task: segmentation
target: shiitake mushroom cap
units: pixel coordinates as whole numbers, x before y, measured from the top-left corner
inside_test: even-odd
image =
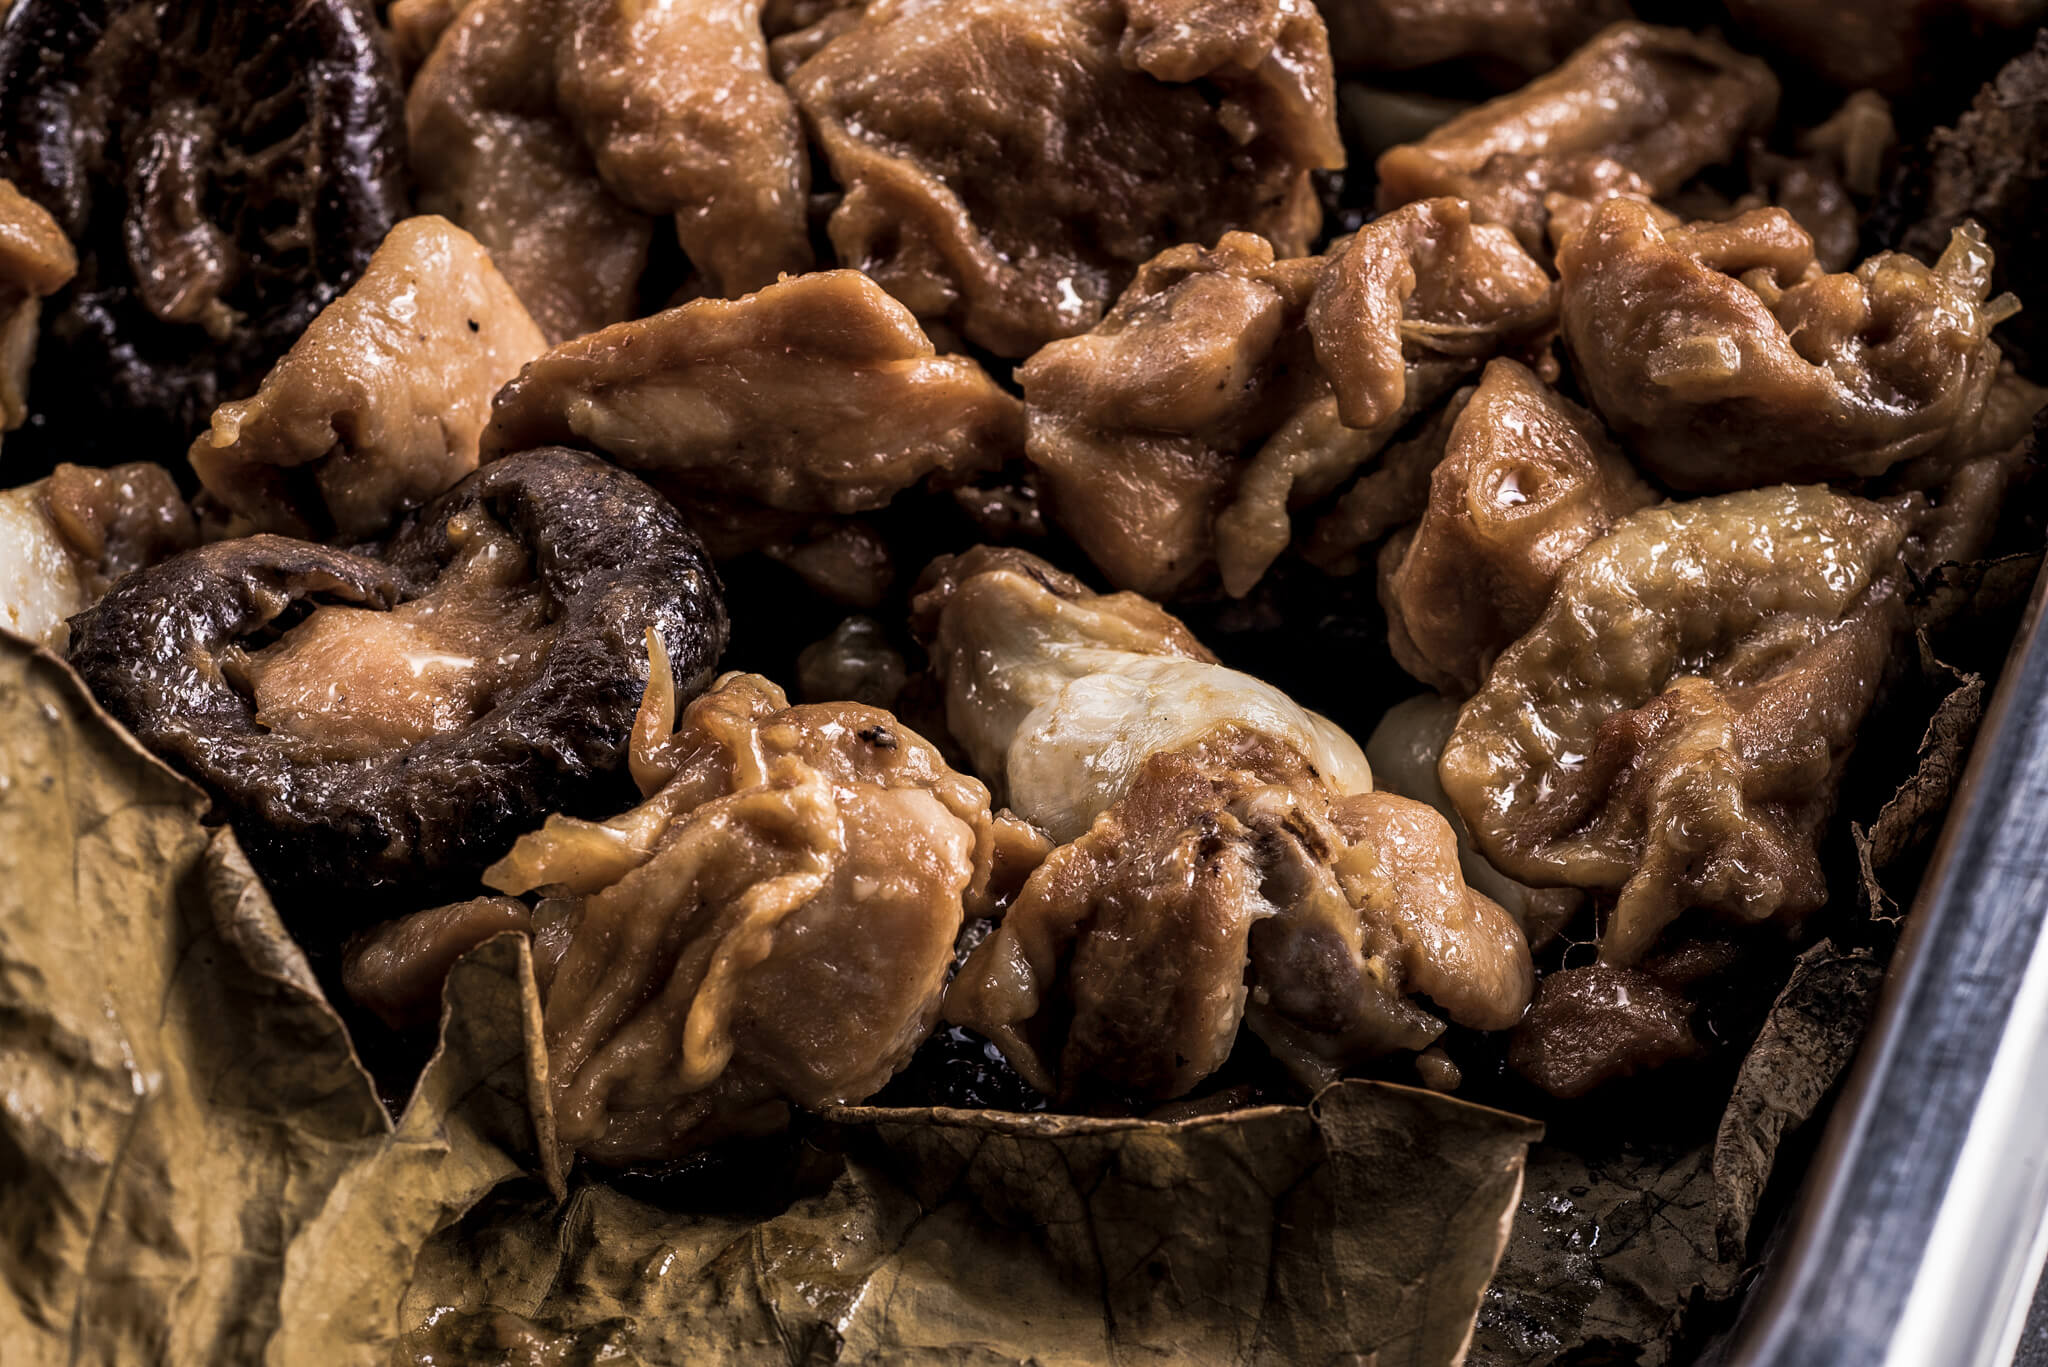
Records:
[[[0,173],[52,214],[79,251],[80,274],[48,307],[33,379],[31,424],[8,442],[10,464],[112,463],[139,450],[183,448],[221,401],[246,396],[318,312],[354,281],[387,231],[407,211],[403,92],[368,0],[17,0],[0,23]]]
[[[129,576],[72,623],[71,659],[104,706],[148,747],[207,786],[256,866],[274,886],[399,890],[422,898],[473,890],[477,873],[549,813],[607,815],[633,800],[624,765],[632,723],[648,679],[647,629],[660,633],[682,699],[708,684],[728,636],[719,580],[699,540],[669,504],[635,476],[586,453],[546,447],[487,464],[420,512],[378,556],[270,535],[213,543]],[[550,603],[554,638],[537,673],[464,728],[364,760],[323,759],[257,723],[254,703],[223,673],[222,656],[300,606],[331,602],[386,608],[424,593],[454,556],[449,521],[479,506],[520,539]]]

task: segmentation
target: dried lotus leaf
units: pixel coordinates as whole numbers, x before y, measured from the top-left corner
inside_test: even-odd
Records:
[[[1724,1301],[1737,1290],[1740,1262],[1720,1258],[1716,1238],[1716,1198],[1709,1145],[1677,1149],[1631,1146],[1584,1153],[1560,1145],[1540,1144],[1530,1151],[1527,1184],[1498,1270],[1489,1288],[1466,1362],[1469,1367],[1551,1367],[1555,1364],[1625,1362],[1641,1367],[1666,1367],[1675,1362],[1674,1344],[1701,1302]]]
[[[1851,1060],[1874,1011],[1885,966],[1867,950],[1848,950],[1824,940],[1801,954],[1738,1073],[1731,1098],[1717,1131],[1711,1167],[1717,1191],[1717,1228],[1722,1256],[1739,1259],[1745,1255],[1751,1226],[1784,1137],[1814,1117]]]
[[[309,1361],[370,1366],[388,1361],[404,1281],[425,1238],[543,1149],[544,1123],[527,1105],[539,1033],[531,1010],[507,1014],[528,974],[519,946],[503,940],[457,971],[447,1037],[400,1122],[391,1121],[343,1028],[229,832],[201,827],[202,796],[114,728],[60,662],[0,633],[0,846],[9,852],[9,876],[0,897],[0,1071],[12,1102],[0,1118],[0,1146],[10,1157],[5,1243],[0,1243],[0,1334],[10,1364]],[[486,1011],[473,1011],[477,974],[513,985]]]
[[[405,1303],[406,1362],[523,1352],[655,1362],[935,1360],[1070,1367],[1156,1357],[1199,1363],[1298,1364],[1362,1355],[1388,1367],[1445,1367],[1459,1359],[1521,1185],[1521,1153],[1539,1131],[1533,1122],[1406,1088],[1352,1081],[1327,1090],[1312,1107],[1267,1107],[1176,1123],[948,1110],[848,1109],[835,1113],[846,1164],[830,1187],[764,1220],[666,1211],[602,1186],[581,1187],[559,1214],[541,1197],[508,1192],[429,1244]]]

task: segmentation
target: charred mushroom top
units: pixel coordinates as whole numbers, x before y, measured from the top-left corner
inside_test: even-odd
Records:
[[[464,884],[549,811],[590,812],[631,791],[623,772],[633,716],[648,676],[646,631],[657,631],[685,697],[705,686],[728,632],[717,579],[699,542],[664,501],[635,477],[585,454],[547,448],[510,457],[473,474],[426,509],[378,557],[267,535],[202,547],[128,579],[73,624],[72,660],[110,711],[150,747],[207,784],[260,869],[275,881],[351,888],[406,883],[410,892]],[[437,695],[352,707],[351,689],[376,690],[380,665],[388,678],[449,667],[457,674]],[[245,654],[295,608],[316,608],[276,649]],[[399,668],[381,654],[402,650]]]

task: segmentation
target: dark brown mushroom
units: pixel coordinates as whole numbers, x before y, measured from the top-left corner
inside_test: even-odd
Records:
[[[509,456],[465,479],[404,528],[379,557],[268,535],[204,546],[129,578],[73,623],[72,660],[104,705],[148,746],[205,783],[266,878],[333,889],[406,883],[411,894],[463,886],[548,813],[612,811],[631,790],[624,768],[632,721],[648,676],[648,630],[657,632],[684,697],[705,686],[728,631],[717,579],[701,544],[670,506],[636,477],[584,454],[555,448]],[[257,645],[303,607],[314,611],[266,649]]]
[[[367,0],[249,0],[230,6],[191,0],[18,0],[0,27],[0,172],[51,213],[79,251],[79,275],[53,302],[32,388],[41,422],[18,437],[64,457],[108,462],[148,446],[183,446],[221,401],[246,396],[317,313],[351,283],[405,207],[405,161],[399,87]]]

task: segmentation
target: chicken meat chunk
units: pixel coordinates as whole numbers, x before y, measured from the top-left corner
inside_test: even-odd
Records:
[[[1030,420],[1027,453],[1041,476],[1052,517],[1118,586],[1167,597],[1213,569],[1233,596],[1248,593],[1295,537],[1294,518],[1334,492],[1392,442],[1403,427],[1498,352],[1538,347],[1553,323],[1554,291],[1548,276],[1504,230],[1475,223],[1462,201],[1444,199],[1403,206],[1314,258],[1288,258],[1250,234],[1229,234],[1213,249],[1182,246],[1149,261],[1109,315],[1092,332],[1048,346],[1019,370]]]
[[[1766,65],[1706,36],[1628,21],[1608,28],[1555,69],[1515,91],[1448,120],[1417,142],[1390,149],[1378,158],[1378,201],[1382,210],[1433,196],[1457,196],[1470,202],[1477,220],[1507,226],[1531,253],[1546,255],[1551,214],[1578,201],[1624,196],[1645,200],[1670,194],[1702,169],[1732,161],[1753,133],[1763,132],[1776,116],[1779,83]]]
[[[881,1087],[931,1031],[963,917],[988,911],[994,893],[1044,851],[1022,824],[991,815],[986,789],[948,767],[935,749],[887,712],[853,703],[791,707],[779,688],[756,675],[728,675],[677,717],[668,671],[658,659],[636,728],[631,763],[645,800],[609,822],[553,816],[486,873],[486,883],[506,894],[539,894],[535,905],[487,898],[385,928],[352,955],[351,990],[395,1019],[415,1012],[461,949],[509,928],[533,933],[559,1141],[568,1149],[611,1163],[672,1159],[722,1137],[780,1129],[793,1105],[814,1109],[861,1100]]]
[[[807,216],[808,160],[795,109],[768,70],[760,0],[572,0],[472,0],[435,43],[408,96],[407,119],[421,208],[450,217],[482,241],[553,342],[635,316],[655,216],[673,216],[678,240],[711,293],[736,295],[811,265]]]
[[[1900,252],[1879,253],[1845,275],[1823,272],[1809,234],[1784,210],[1758,209],[1726,222],[1665,226],[1639,202],[1618,199],[1604,204],[1558,254],[1563,337],[1592,404],[1648,474],[1679,490],[1729,490],[1780,480],[1831,480],[1875,476],[1912,457],[1973,448],[2001,362],[1991,330],[2018,307],[2009,295],[1989,300],[1992,257],[1975,224],[1964,224],[1932,267]]]
[[[88,609],[119,577],[195,545],[197,535],[192,513],[167,471],[155,464],[137,463],[105,469],[63,464],[44,479],[0,492],[0,628],[61,653],[69,641],[68,618]]]
[[[1268,236],[1283,256],[1305,253],[1321,219],[1309,172],[1343,164],[1326,38],[1314,6],[1296,0],[874,0],[789,75],[789,87],[844,193],[828,227],[840,264],[867,272],[923,319],[945,319],[970,341],[1002,356],[1019,356],[1092,326],[1142,263],[1168,247],[1242,229]]]
[[[1445,454],[1433,472],[1428,503],[1415,527],[1388,543],[1382,556],[1380,586],[1394,658],[1410,673],[1445,692],[1464,697],[1477,689],[1496,657],[1537,621],[1565,564],[1626,515],[1657,500],[1594,417],[1547,387],[1528,368],[1505,358],[1493,360],[1447,435]]]
[[[248,399],[220,406],[188,455],[209,497],[223,512],[227,536],[267,532],[358,541],[376,536],[477,468],[479,440],[496,392],[547,344],[516,293],[474,238],[445,219],[429,215],[404,220],[391,231],[356,284],[320,314]]]
[[[1901,552],[1909,527],[1889,508],[1815,487],[1780,486],[1646,509],[1629,516],[1565,567],[1537,624],[1502,655],[1442,750],[1441,783],[1487,858],[1509,876],[1534,885],[1574,887],[1617,895],[1600,940],[1603,963],[1634,965],[1683,912],[1700,909],[1744,923],[1797,920],[1824,903],[1828,887],[1816,847],[1861,722],[1876,695],[1904,619]]]

